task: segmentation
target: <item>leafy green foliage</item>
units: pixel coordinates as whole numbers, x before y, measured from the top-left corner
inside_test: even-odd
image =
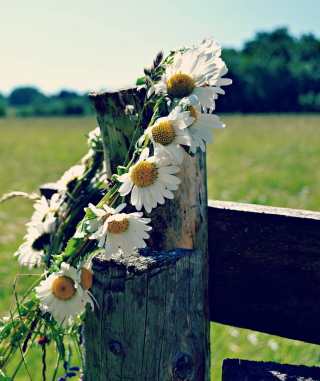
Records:
[[[304,35],[299,39],[289,36],[287,28],[281,28],[269,33],[265,32],[257,33],[254,40],[246,42],[242,50],[222,49],[222,58],[226,63],[229,71],[226,76],[233,80],[232,86],[226,88],[227,97],[219,97],[217,104],[218,112],[264,113],[269,112],[319,112],[320,82],[320,69],[318,63],[320,59],[320,41],[312,35]]]
[[[146,84],[145,83],[146,76],[142,77],[141,77],[136,80],[136,86],[142,85]]]

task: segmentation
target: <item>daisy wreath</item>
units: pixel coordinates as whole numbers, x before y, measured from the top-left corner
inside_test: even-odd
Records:
[[[92,259],[97,252],[103,253],[105,257],[128,256],[137,248],[145,248],[152,223],[151,219],[143,217],[142,209],[149,213],[160,204],[164,204],[167,199],[172,199],[181,182],[175,174],[179,172],[185,151],[192,155],[199,149],[205,152],[205,144],[213,141],[213,130],[226,127],[213,112],[218,95],[224,94],[223,86],[231,84],[231,80],[223,77],[228,71],[220,56],[222,50],[212,38],[202,40],[195,46],[172,50],[165,58],[160,51],[151,67],[145,69],[145,76],[138,79],[136,85],[147,88],[145,106],[153,103],[153,114],[148,127],[137,141],[131,142],[131,158],[122,166],[118,166],[117,174],[106,174],[99,127],[89,133],[88,137],[89,152],[76,165],[71,168],[53,185],[51,193],[38,198],[34,205],[35,211],[27,225],[25,241],[16,252],[20,264],[29,267],[44,265],[47,269],[16,304],[16,308],[9,317],[1,321],[0,340],[0,358],[2,362],[1,376],[11,379],[6,373],[6,366],[15,352],[20,351],[22,360],[11,378],[17,374],[20,365],[26,362],[26,355],[35,340],[45,349],[45,345],[54,342],[59,354],[52,380],[56,378],[59,363],[69,361],[65,343],[70,339],[77,345],[78,329],[85,316],[86,308],[99,308],[90,290],[93,276]],[[127,105],[126,110],[137,132],[142,120],[142,111],[139,115],[135,114],[133,106]],[[128,201],[137,209],[136,213],[125,212]],[[2,200],[21,195],[21,191],[3,196]],[[45,380],[45,364],[42,375]]]

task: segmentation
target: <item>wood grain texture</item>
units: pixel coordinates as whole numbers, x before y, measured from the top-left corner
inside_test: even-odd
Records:
[[[101,307],[92,312],[88,310],[84,328],[85,346],[85,381],[121,381],[125,380],[140,381],[177,381],[181,380],[196,381],[205,380],[205,359],[206,353],[203,322],[202,287],[201,279],[202,267],[201,251],[178,249],[162,252],[155,252],[140,248],[141,257],[137,254],[122,259],[106,260],[102,257],[95,258],[93,266],[94,274],[94,283],[91,290]]]
[[[258,362],[236,359],[226,359],[223,363],[222,381],[278,381],[282,380],[293,381],[320,381],[320,367],[312,367],[273,363],[275,362]]]
[[[90,93],[88,97],[96,112],[101,134],[108,176],[110,177],[113,173],[117,174],[117,166],[123,166],[134,132],[134,126],[129,116],[126,112],[126,106],[130,105],[134,106],[135,113],[141,113],[145,99],[146,91],[144,88],[138,89],[138,87],[124,89]],[[152,114],[152,107],[147,107],[142,120],[141,127],[136,133],[136,140],[142,135],[143,131],[147,126]]]
[[[202,287],[204,304],[202,316],[202,323],[206,332],[204,346],[206,350],[204,358],[206,365],[206,379],[209,379],[210,369],[210,360],[208,288],[208,253],[207,202],[206,167],[206,158],[205,153],[199,152],[193,158],[185,153],[183,162],[180,166],[180,171],[177,175],[181,180],[181,185],[178,190],[174,192],[174,200],[166,199],[165,205],[160,205],[149,214],[144,211],[144,216],[152,218],[150,225],[154,227],[146,244],[150,249],[161,251],[176,248],[196,249],[202,252]],[[96,112],[103,139],[105,159],[109,177],[116,172],[116,167],[123,164],[129,148],[134,131],[132,123],[125,111],[126,105],[133,105],[136,113],[141,112],[145,99],[145,89],[132,88],[89,94],[89,98]],[[152,116],[152,108],[148,107],[144,110],[142,127],[135,136],[134,141],[139,138]],[[130,211],[130,204],[126,212]]]
[[[320,344],[320,328],[318,323],[320,318],[320,213],[316,212],[216,201],[209,201],[209,247],[210,279],[209,283],[210,319],[217,322],[317,344]]]

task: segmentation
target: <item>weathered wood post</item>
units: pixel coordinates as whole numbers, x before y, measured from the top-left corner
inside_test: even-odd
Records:
[[[84,331],[85,344],[84,353],[86,381],[105,380],[119,381],[126,380],[139,380],[165,381],[173,380],[206,381],[210,380],[209,322],[207,296],[208,287],[207,220],[207,200],[205,154],[197,153],[193,158],[186,154],[178,175],[181,179],[181,187],[174,192],[175,198],[156,208],[150,215],[152,228],[151,237],[147,242],[150,250],[139,250],[140,256],[136,254],[122,260],[105,260],[98,256],[94,262],[95,278],[92,291],[101,308],[87,314]],[[116,167],[123,164],[134,132],[132,123],[125,111],[127,105],[133,105],[137,113],[141,111],[145,100],[145,89],[135,88],[89,94],[89,98],[96,112],[102,136],[108,176],[116,172]],[[152,114],[152,109],[145,109],[142,129],[145,128]],[[136,139],[142,134],[142,130],[135,135]],[[190,249],[180,251],[176,248]]]

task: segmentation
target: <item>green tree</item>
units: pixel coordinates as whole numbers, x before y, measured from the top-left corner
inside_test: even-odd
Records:
[[[217,102],[218,111],[235,112],[298,112],[319,111],[320,77],[320,42],[312,35],[303,35],[299,40],[289,35],[287,28],[280,28],[270,32],[259,32],[252,41],[248,41],[240,52],[233,49],[225,49],[222,54],[229,70],[228,76],[234,81],[233,85],[226,89],[227,97],[220,97]]]
[[[39,100],[45,98],[45,96],[37,89],[33,87],[20,87],[22,88],[17,88],[12,91],[8,98],[9,105],[14,106],[25,106],[30,105]]]

